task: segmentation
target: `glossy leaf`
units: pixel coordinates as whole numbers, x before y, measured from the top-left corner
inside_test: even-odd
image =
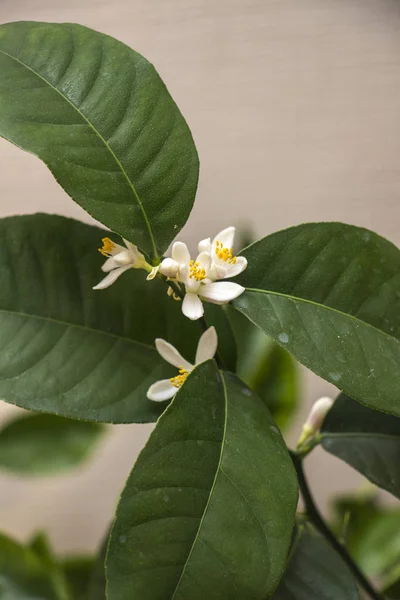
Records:
[[[147,445],[140,455],[123,492],[112,531],[107,561],[108,597],[112,600],[127,600],[136,597],[146,600],[215,600],[225,598],[233,600],[263,600],[273,591],[283,572],[290,543],[297,500],[297,484],[294,470],[284,443],[265,405],[235,376],[218,372],[213,361],[208,361],[195,369],[160,420]]]
[[[225,305],[217,305],[210,303],[204,303],[205,315],[204,313],[205,320],[208,326],[214,326],[216,329],[218,337],[218,353],[223,363],[225,369],[236,373],[237,352],[237,348],[235,339],[229,318],[226,310],[227,306]]]
[[[279,428],[283,430],[289,425],[296,412],[299,399],[299,379],[295,361],[287,351],[275,343],[258,328],[254,325],[242,314],[228,306],[228,314],[234,333],[238,350],[237,374],[266,404]]]
[[[322,436],[321,441],[322,445],[327,451],[348,463],[376,485],[390,492],[400,499],[400,418],[371,409],[362,405],[341,393],[324,421],[321,432]]]
[[[80,25],[31,22],[18,22],[0,25],[0,135],[26,151],[36,155],[46,164],[65,191],[91,215],[154,257],[165,250],[185,223],[193,205],[198,177],[198,162],[197,153],[188,127],[153,66],[143,57],[119,41]]]
[[[359,600],[360,597],[352,575],[347,566],[325,539],[305,528],[295,543],[286,571],[276,591],[273,596],[273,600]]]
[[[107,290],[95,291],[91,288],[101,278],[103,257],[97,252],[104,230],[62,217],[43,215],[31,215],[0,220],[2,247],[0,254],[0,275],[2,286],[0,298],[0,397],[10,403],[26,408],[79,419],[110,422],[154,422],[167,404],[148,401],[145,392],[154,381],[175,375],[176,371],[162,360],[154,348],[155,337],[162,337],[176,345],[189,360],[193,360],[201,329],[182,315],[180,304],[167,297],[164,284],[161,280],[146,281],[146,272],[132,269]]]
[[[62,600],[55,588],[51,577],[51,573],[36,553],[28,548],[25,548],[4,535],[0,535],[0,597],[6,600]]]
[[[0,432],[0,466],[14,472],[31,475],[48,474],[52,473],[56,474],[72,468],[78,465],[88,457],[96,446],[103,431],[103,427],[100,424],[67,419],[53,415],[39,414],[19,417],[8,423]]]
[[[293,354],[299,361],[355,399],[374,408],[400,415],[400,260],[400,251],[388,241],[367,230],[338,223],[311,223],[281,231],[265,238],[247,248],[242,254],[248,259],[248,268],[237,281],[247,287],[247,291],[234,301],[234,305],[267,334]]]

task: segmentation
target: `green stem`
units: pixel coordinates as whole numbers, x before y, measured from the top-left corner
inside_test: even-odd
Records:
[[[352,572],[362,589],[367,593],[372,600],[385,600],[372,585],[360,569],[348,552],[344,545],[340,543],[328,526],[325,521],[316,505],[306,478],[303,466],[302,458],[294,452],[290,452],[297,474],[300,488],[306,510],[311,521],[322,536],[323,535],[344,561]]]

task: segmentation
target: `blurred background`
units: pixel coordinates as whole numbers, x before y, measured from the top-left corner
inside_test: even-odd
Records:
[[[180,236],[191,245],[231,224],[248,228],[258,237],[301,222],[339,220],[373,229],[399,245],[400,141],[400,5],[398,0],[215,0],[73,0],[0,0],[0,22],[23,20],[78,22],[112,35],[139,51],[154,63],[191,127],[201,159],[200,187],[191,220]],[[22,478],[0,471],[0,499],[1,529],[23,540],[40,527],[47,529],[58,551],[89,551],[97,545],[111,520],[118,495],[138,453],[151,431],[151,426],[132,425],[112,427],[96,453],[82,468],[58,477]],[[90,222],[89,217],[64,193],[41,162],[0,139],[0,216],[41,211],[62,214]],[[363,479],[331,456],[316,450],[307,461],[307,468],[321,506],[326,508],[331,493],[359,488]],[[311,403],[321,395],[335,395],[333,387],[303,369],[301,406],[287,439],[294,444]],[[19,411],[2,403],[0,410],[1,424]]]

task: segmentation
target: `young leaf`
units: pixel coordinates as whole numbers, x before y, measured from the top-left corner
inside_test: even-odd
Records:
[[[98,442],[104,429],[100,424],[73,420],[68,419],[54,415],[38,414],[19,417],[6,424],[0,432],[0,466],[17,473],[32,475],[57,474],[77,466],[89,456]]]
[[[281,231],[263,239],[247,248],[242,254],[248,259],[248,267],[238,281],[248,289],[234,302],[234,306],[314,372],[334,384],[347,394],[365,404],[400,416],[400,372],[398,366],[400,362],[400,251],[388,241],[367,230],[338,223],[311,223]]]
[[[290,543],[297,500],[297,486],[296,477],[285,445],[265,405],[236,376],[219,373],[214,362],[208,361],[195,369],[160,420],[147,445],[141,453],[122,494],[111,536],[107,562],[108,593],[110,598],[152,600],[197,600],[227,598],[234,600],[263,600],[270,595],[282,575]]]
[[[0,534],[0,565],[1,597],[8,600],[63,600],[54,586],[51,571],[35,552],[20,545],[4,535]]]
[[[79,25],[31,22],[18,22],[0,25],[0,135],[26,151],[36,155],[44,162],[67,193],[90,214],[155,258],[164,251],[185,223],[193,205],[198,179],[198,158],[192,137],[185,121],[154,68],[145,58],[117,40]]]
[[[304,528],[292,551],[289,564],[279,585],[271,599],[275,600],[359,600],[360,596],[351,573],[344,562],[323,537]]]
[[[228,306],[228,314],[234,333],[238,350],[237,374],[266,404],[278,426],[281,430],[285,429],[291,421],[296,411],[299,398],[299,380],[297,366],[292,356],[283,348],[278,345],[269,338],[243,315]]]
[[[180,304],[167,297],[165,284],[160,280],[146,281],[146,272],[133,269],[123,275],[116,283],[106,290],[95,291],[91,288],[102,277],[101,266],[104,259],[97,251],[105,230],[61,217],[46,215],[31,215],[0,219],[1,252],[0,257],[0,275],[2,288],[0,298],[0,399],[25,408],[79,419],[110,422],[154,422],[167,404],[148,401],[145,392],[154,381],[177,374],[160,357],[154,347],[154,338],[161,337],[176,345],[189,360],[193,359],[201,329],[182,315]]]
[[[324,421],[321,431],[321,442],[325,450],[343,460],[350,465],[375,484],[400,498],[400,418],[371,409],[362,405],[342,393],[336,400]]]
[[[29,542],[27,548],[33,552],[40,560],[48,575],[49,580],[57,594],[58,600],[70,600],[70,590],[65,573],[54,555],[47,535],[43,532],[37,532]]]

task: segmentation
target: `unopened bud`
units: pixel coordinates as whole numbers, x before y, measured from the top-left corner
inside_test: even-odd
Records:
[[[331,408],[334,402],[331,398],[327,397],[322,397],[314,403],[312,407],[308,417],[303,427],[302,432],[300,438],[298,442],[298,447],[311,437],[319,432],[325,418],[327,414]]]
[[[167,258],[162,261],[159,270],[164,276],[174,279],[177,275],[179,270],[179,263],[174,260],[170,258]]]

